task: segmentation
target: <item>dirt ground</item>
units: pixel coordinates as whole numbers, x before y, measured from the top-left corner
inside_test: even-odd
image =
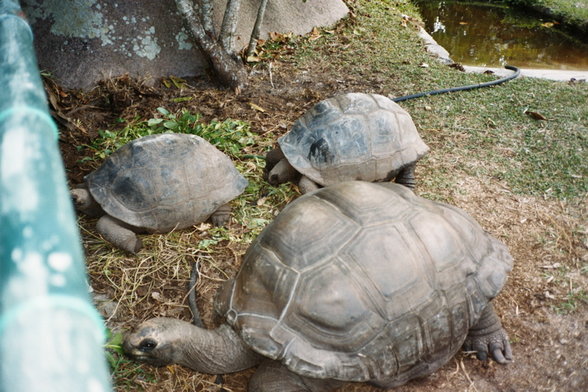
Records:
[[[460,188],[443,190],[443,197],[472,214],[486,230],[507,243],[515,260],[515,265],[505,288],[495,301],[495,305],[511,338],[515,360],[507,366],[480,362],[470,356],[459,354],[435,374],[394,389],[404,392],[465,391],[588,391],[588,306],[581,301],[575,301],[576,309],[570,313],[557,312],[554,308],[565,301],[567,293],[578,287],[586,287],[586,265],[588,261],[586,235],[586,201],[568,202],[514,194],[498,179],[472,177],[462,174],[457,180]],[[172,103],[169,99],[178,92],[163,86],[149,87],[123,77],[105,82],[89,93],[65,91],[51,81],[47,81],[47,88],[62,131],[60,144],[70,182],[78,183],[98,162],[79,162],[91,152],[77,147],[91,143],[99,129],[112,129],[117,118],[152,117],[157,107],[163,106],[172,111],[184,108],[203,114],[204,120],[232,118],[250,121],[254,132],[277,137],[285,132],[295,119],[313,104],[338,92],[356,91],[378,92],[377,76],[334,81],[331,76],[299,69],[287,63],[274,64],[271,74],[263,64],[252,72],[250,88],[240,94],[215,88],[202,81],[192,81],[181,94],[195,98],[188,102]],[[92,220],[80,219],[91,282],[95,294],[112,300],[116,308],[106,312],[107,325],[115,330],[129,328],[147,318],[163,315],[190,319],[185,299],[190,264],[198,252],[190,243],[210,235],[204,225],[175,234],[174,240],[162,235],[145,236],[146,249],[137,256],[129,256],[112,249],[94,232]],[[224,376],[222,387],[217,376],[199,374],[178,366],[155,369],[148,366],[124,363],[116,376],[116,389],[122,391],[244,391],[250,371]],[[203,280],[198,284],[199,304],[208,323],[212,323],[211,302],[219,282],[236,273],[244,247],[222,242],[208,257],[212,260],[203,267]],[[432,148],[431,154],[416,174],[422,177],[434,176],[436,167],[444,159],[435,153],[435,134],[424,134],[424,138]],[[349,385],[340,391],[378,391],[369,385]],[[173,247],[178,241],[189,244],[177,254]],[[244,230],[232,222],[231,230]],[[484,163],[471,161],[471,165]]]

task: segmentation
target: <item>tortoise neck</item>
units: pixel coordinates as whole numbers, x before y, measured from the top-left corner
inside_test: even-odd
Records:
[[[232,328],[224,324],[218,328],[213,330],[204,329],[193,325],[187,334],[179,338],[184,342],[182,351],[176,361],[177,363],[203,373],[216,374],[230,373],[240,371],[255,366],[261,361],[262,357],[247,346]]]

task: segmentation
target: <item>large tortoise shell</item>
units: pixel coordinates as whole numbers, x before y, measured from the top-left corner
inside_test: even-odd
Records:
[[[109,156],[100,167],[86,177],[86,183],[92,195],[108,214],[130,225],[153,232],[166,232],[175,228],[181,229],[206,220],[219,207],[241,194],[248,183],[234,166],[230,159],[207,141],[196,135],[167,133],[143,137],[129,142]]]
[[[460,348],[470,327],[475,324],[483,310],[505,283],[512,260],[505,245],[485,232],[472,218],[458,208],[418,197],[405,187],[391,183],[352,182],[342,183],[307,194],[287,206],[250,246],[235,280],[226,284],[217,301],[217,309],[252,349],[268,357],[281,361],[293,371],[306,376],[353,381],[370,381],[385,380],[388,385],[428,374],[447,362]]]
[[[387,181],[395,178],[400,169],[417,161],[430,150],[422,140],[409,114],[392,100],[378,94],[349,93],[324,100],[318,103],[297,120],[290,131],[278,140],[281,149],[291,165],[299,172],[321,185],[325,186],[348,180]]]

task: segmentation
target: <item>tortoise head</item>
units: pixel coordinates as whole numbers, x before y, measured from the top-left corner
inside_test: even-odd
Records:
[[[76,187],[70,191],[71,197],[74,204],[75,209],[91,217],[98,217],[104,214],[102,208],[93,197],[87,187],[83,184]]]
[[[126,354],[135,360],[147,363],[156,366],[164,366],[179,362],[181,356],[182,344],[182,337],[187,328],[193,327],[189,323],[179,320],[168,318],[153,318],[142,323],[133,331],[125,336],[123,344],[123,349]]]
[[[219,374],[235,372],[257,365],[260,361],[260,356],[250,349],[240,338],[230,326],[223,324],[218,328],[211,330],[198,327],[188,322],[169,318],[155,318],[146,321],[141,324],[132,332],[126,335],[123,344],[123,348],[126,354],[136,360],[156,366],[165,366],[171,364],[178,364],[203,373]]]

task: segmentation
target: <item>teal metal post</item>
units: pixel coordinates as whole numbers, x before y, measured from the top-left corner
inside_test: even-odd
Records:
[[[57,143],[57,129],[49,114],[32,44],[32,32],[22,13],[18,0],[0,0],[0,392],[111,392],[110,378],[103,350],[104,325],[90,299],[80,238]]]

